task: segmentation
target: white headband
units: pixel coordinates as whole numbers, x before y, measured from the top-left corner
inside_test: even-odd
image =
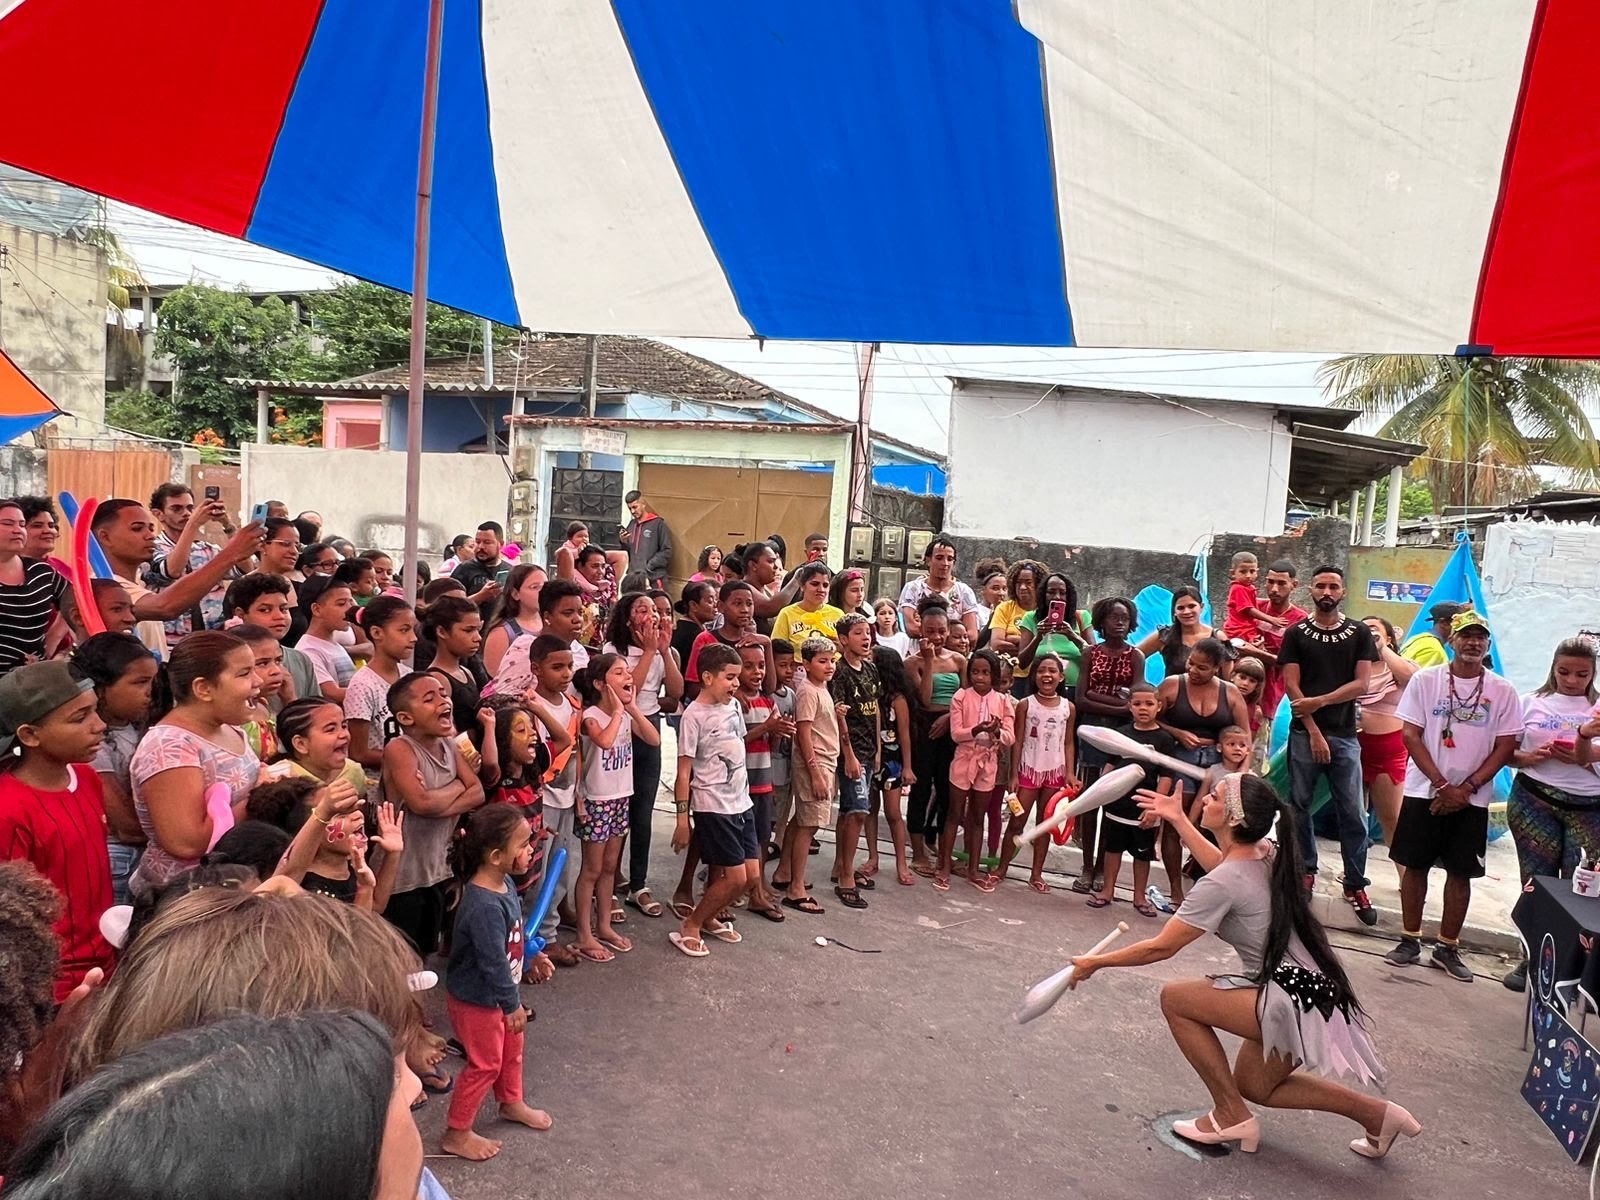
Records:
[[[1237,826],[1244,823],[1244,815],[1241,794],[1241,781],[1244,776],[1240,773],[1232,773],[1224,777],[1218,789],[1224,802],[1227,821],[1230,826]]]

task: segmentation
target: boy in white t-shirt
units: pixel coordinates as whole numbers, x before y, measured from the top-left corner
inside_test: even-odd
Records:
[[[678,736],[679,755],[675,789],[676,824],[672,840],[674,852],[681,852],[690,844],[690,810],[694,812],[693,837],[701,858],[709,867],[708,882],[700,900],[669,938],[684,955],[697,958],[709,955],[701,932],[731,944],[743,939],[731,926],[716,920],[714,916],[760,879],[760,854],[748,782],[744,723],[735,695],[739,688],[741,663],[738,650],[719,644],[702,647],[698,661],[700,691],[682,716]]]
[[[350,629],[349,613],[353,606],[352,593],[347,585],[319,576],[306,580],[299,588],[300,603],[309,606],[310,622],[307,632],[301,636],[295,647],[312,662],[315,681],[324,698],[342,706],[348,686],[355,672],[354,662],[346,649],[334,641],[335,634]]]
[[[558,967],[578,966],[581,958],[573,946],[557,943],[558,909],[574,892],[582,852],[575,833],[576,789],[579,763],[577,731],[581,705],[569,690],[574,671],[572,650],[566,639],[542,634],[533,639],[527,653],[535,684],[534,693],[572,738],[564,750],[554,755],[544,780],[542,794],[545,827],[550,840],[543,859],[548,865],[557,847],[564,847],[567,852],[566,862],[552,902],[538,931],[546,944],[545,952]]]
[[[1472,982],[1474,973],[1460,960],[1457,943],[1470,900],[1472,879],[1485,874],[1488,818],[1495,774],[1511,760],[1522,734],[1523,720],[1519,695],[1508,681],[1485,667],[1491,635],[1485,618],[1469,609],[1452,617],[1451,625],[1452,662],[1416,671],[1396,707],[1410,761],[1405,778],[1404,795],[1390,851],[1390,859],[1406,869],[1401,885],[1403,937],[1385,959],[1393,966],[1409,966],[1419,962],[1422,919],[1430,869],[1442,865],[1447,875],[1438,939],[1430,961],[1458,981]]]

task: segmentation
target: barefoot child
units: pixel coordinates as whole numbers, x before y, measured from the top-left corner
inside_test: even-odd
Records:
[[[1154,861],[1158,831],[1155,823],[1146,824],[1147,817],[1131,793],[1105,806],[1101,835],[1103,886],[1086,901],[1090,908],[1106,908],[1113,900],[1116,879],[1125,851],[1134,859],[1133,890],[1135,911],[1146,918],[1155,918],[1158,910],[1147,895],[1150,863]],[[1129,705],[1132,721],[1120,731],[1161,753],[1172,755],[1177,748],[1177,740],[1157,723],[1159,704],[1154,686],[1140,680],[1130,687]],[[1167,794],[1174,790],[1176,781],[1153,765],[1146,765],[1143,789]],[[1181,891],[1180,862],[1168,863],[1176,903]],[[1122,766],[1122,760],[1114,760],[1112,766]]]
[[[511,876],[528,871],[532,856],[532,832],[518,807],[496,803],[475,811],[451,847],[451,868],[463,888],[454,921],[446,989],[447,1010],[455,1036],[465,1050],[466,1064],[458,1073],[441,1144],[442,1152],[481,1162],[497,1154],[501,1144],[478,1134],[471,1127],[486,1092],[493,1089],[501,1117],[539,1131],[552,1127],[550,1114],[530,1107],[523,1100],[523,1046],[528,1016],[518,993],[524,954],[522,913]]]
[[[668,938],[686,956],[697,958],[709,956],[701,932],[724,942],[739,943],[743,937],[719,916],[725,907],[760,883],[759,849],[747,770],[745,724],[735,699],[743,672],[740,652],[725,646],[707,646],[700,652],[700,691],[682,716],[679,731],[679,758],[674,790],[676,818],[672,844],[675,853],[687,847],[691,838],[690,811],[694,814],[692,835],[708,868],[708,882],[700,901]]]
[[[794,815],[784,835],[783,871],[788,881],[782,907],[817,916],[826,910],[806,891],[805,864],[817,829],[828,823],[832,799],[837,787],[837,773],[843,737],[842,724],[827,686],[836,671],[834,643],[824,637],[807,638],[800,647],[804,673],[797,691],[795,748],[797,752],[792,781],[794,792]]]
[[[907,862],[907,829],[902,808],[904,789],[914,782],[909,749],[912,737],[910,688],[901,654],[880,640],[873,653],[880,680],[880,736],[879,767],[874,782],[872,803],[865,826],[868,855],[865,873],[874,877],[878,870],[878,844],[877,811],[881,807],[889,827],[896,863],[897,882],[903,886],[913,886],[916,879]]]
[[[1003,882],[1016,851],[1014,838],[1021,833],[1031,810],[1036,822],[1043,820],[1048,799],[1076,778],[1076,707],[1061,694],[1065,676],[1064,664],[1054,653],[1036,656],[1031,673],[1031,695],[1018,704],[1015,719],[1017,738],[1008,786],[1018,798],[1022,811],[1011,818],[1004,837],[997,878]],[[1050,892],[1042,877],[1049,839],[1041,837],[1033,843],[1029,888],[1043,895]]]
[[[877,770],[880,739],[880,683],[872,655],[872,627],[866,616],[852,611],[839,619],[835,631],[842,651],[829,690],[842,717],[847,744],[846,773],[840,780],[835,862],[832,873],[837,897],[847,908],[862,909],[868,905],[859,892],[876,888],[871,876],[854,869],[854,856],[870,804],[870,783]]]
[[[743,717],[745,754],[750,796],[760,855],[758,872],[750,891],[751,910],[778,923],[784,919],[776,898],[766,886],[764,871],[773,825],[773,742],[793,734],[793,721],[779,713],[773,697],[762,693],[767,667],[765,649],[753,644],[738,648],[740,667],[736,697]]]
[[[633,943],[613,928],[610,897],[601,893],[600,881],[615,878],[628,825],[628,802],[633,792],[633,735],[650,744],[659,744],[659,731],[636,707],[633,675],[624,656],[602,653],[591,656],[588,666],[577,674],[576,685],[585,705],[581,725],[581,778],[577,799],[575,828],[583,849],[575,903],[578,934],[577,953],[594,962],[610,962],[616,952],[630,952]]]
[[[1000,667],[997,655],[990,650],[975,651],[967,663],[968,686],[957,691],[950,703],[950,731],[957,748],[950,770],[950,807],[941,836],[939,868],[934,881],[935,889],[948,890],[952,868],[957,819],[965,819],[966,879],[983,892],[992,892],[999,881],[982,871],[980,862],[983,822],[990,791],[998,784],[999,748],[1013,744],[1014,734],[1009,700],[995,689]]]

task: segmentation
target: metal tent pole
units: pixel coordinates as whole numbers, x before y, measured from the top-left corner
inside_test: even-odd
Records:
[[[427,318],[428,268],[432,190],[444,0],[430,0],[419,152],[414,243],[406,443],[404,556],[405,566],[405,593],[408,603],[415,604],[418,590],[418,526]]]

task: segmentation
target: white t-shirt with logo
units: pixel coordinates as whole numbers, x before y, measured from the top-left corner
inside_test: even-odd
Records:
[[[387,701],[391,684],[369,666],[364,666],[354,673],[347,688],[343,706],[347,720],[359,720],[368,722],[368,747],[381,749],[389,740],[385,727],[391,716]],[[410,668],[401,664],[399,679],[412,673]]]
[[[1529,753],[1560,738],[1575,744],[1578,728],[1593,718],[1597,705],[1585,696],[1543,695],[1532,693],[1523,698],[1523,725],[1521,750]],[[1592,764],[1585,766],[1548,759],[1535,765],[1521,768],[1522,773],[1544,784],[1580,795],[1591,796],[1600,795],[1600,777]]]
[[[1481,678],[1483,688],[1474,705],[1469,699],[1476,694],[1480,679],[1454,679],[1448,664],[1419,670],[1412,677],[1396,707],[1396,716],[1405,723],[1420,728],[1423,740],[1437,768],[1451,785],[1462,783],[1485,762],[1497,737],[1512,735],[1520,738],[1523,732],[1522,703],[1513,686],[1500,675],[1487,670]],[[1408,764],[1404,790],[1405,796],[1431,798],[1435,789],[1414,761]],[[1492,778],[1471,795],[1470,804],[1487,808],[1494,798]],[[1446,747],[1444,734],[1448,723],[1453,745]],[[1457,702],[1451,699],[1452,678]]]
[[[581,738],[582,782],[585,800],[599,802],[631,796],[633,790],[632,717],[624,711],[614,743],[608,749],[585,735]],[[610,726],[612,717],[597,705],[583,710],[582,719],[585,724],[593,720],[603,728]]]
[[[694,812],[734,815],[753,808],[749,792],[744,724],[737,702],[732,700],[724,704],[709,704],[698,700],[690,704],[682,716],[678,733],[679,756],[691,758],[691,807]]]
[[[319,684],[333,683],[342,688],[347,688],[356,670],[354,663],[345,648],[332,641],[307,633],[302,635],[295,648],[302,652],[312,663],[315,681]]]

